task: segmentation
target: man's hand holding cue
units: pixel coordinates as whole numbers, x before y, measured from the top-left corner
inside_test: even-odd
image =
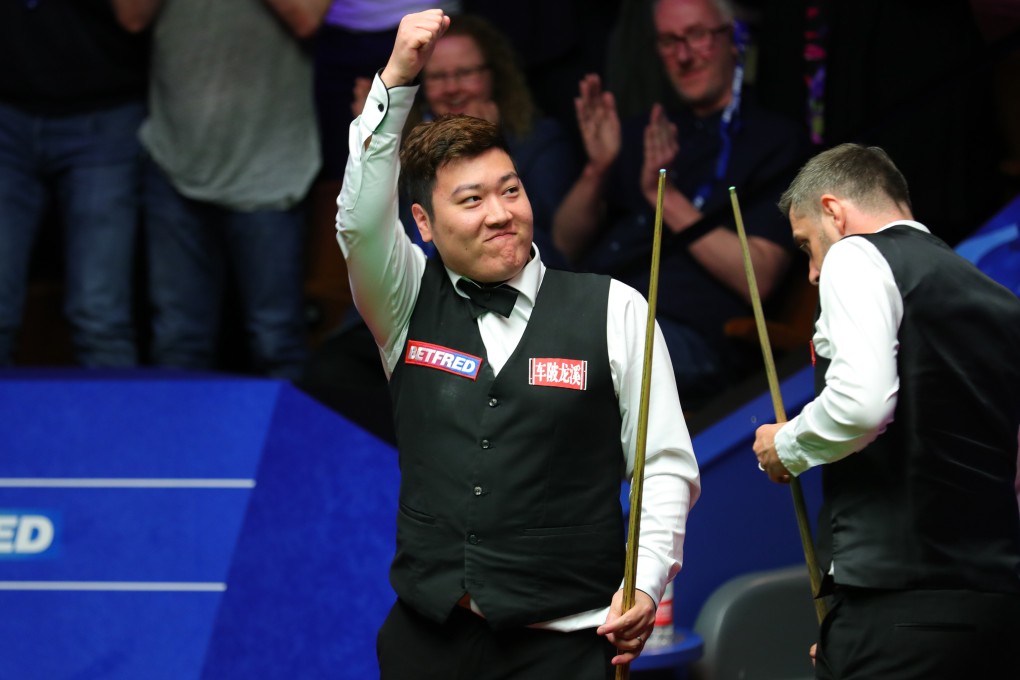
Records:
[[[768,475],[771,481],[784,484],[789,484],[791,478],[789,472],[783,465],[778,456],[774,442],[776,433],[786,424],[784,423],[762,425],[756,431],[756,437],[753,448],[760,466]]]

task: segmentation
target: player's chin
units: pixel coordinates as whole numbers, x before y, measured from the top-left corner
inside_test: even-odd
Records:
[[[487,263],[486,269],[492,273],[488,280],[497,281],[504,281],[510,279],[522,270],[527,263],[530,253],[530,247],[523,247],[515,242],[499,243],[503,240],[511,241],[510,237],[501,237],[489,245],[494,246],[485,259]]]

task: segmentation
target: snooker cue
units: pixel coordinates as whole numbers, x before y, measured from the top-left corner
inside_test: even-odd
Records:
[[[654,340],[655,318],[661,248],[663,200],[666,170],[661,168],[659,172],[649,289],[642,376],[634,466],[631,482],[629,522],[625,567],[622,608],[622,614],[634,607],[636,592],[637,551],[640,533],[640,524],[650,392],[651,366]],[[629,680],[629,663],[616,667],[616,680]]]
[[[777,423],[786,423],[787,419],[780,390],[770,343],[765,323],[760,296],[758,290],[741,213],[735,187],[730,187],[729,191],[742,251],[743,261],[751,300]],[[811,536],[804,497],[798,478],[791,475],[789,482],[804,555],[808,570],[813,596],[817,596],[821,586],[821,573],[819,569]],[[824,618],[828,608],[821,597],[813,597],[815,608],[819,624]]]

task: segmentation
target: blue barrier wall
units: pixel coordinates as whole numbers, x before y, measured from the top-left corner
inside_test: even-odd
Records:
[[[286,384],[270,381],[142,372],[122,373],[7,371],[0,378],[0,679],[126,679],[371,677],[377,674],[373,638],[393,598],[386,576],[393,545],[397,468],[393,451]]]
[[[3,650],[0,678],[32,679],[91,678],[366,678],[375,676],[374,635],[393,599],[386,575],[392,552],[398,478],[395,451],[285,383],[266,380],[162,373],[10,370],[0,374],[0,611],[0,640],[19,641]],[[768,483],[757,469],[749,446],[755,423],[770,418],[771,402],[760,398],[704,433],[694,443],[703,467],[705,493],[690,517],[686,565],[677,587],[676,621],[688,626],[711,591],[732,575],[799,560],[800,550],[787,489]],[[800,381],[786,386],[790,398],[807,393]],[[27,527],[17,553],[19,520]],[[53,527],[53,538],[46,544],[46,522]]]

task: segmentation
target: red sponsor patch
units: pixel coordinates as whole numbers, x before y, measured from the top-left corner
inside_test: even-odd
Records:
[[[405,358],[405,363],[437,369],[474,380],[476,379],[482,363],[482,358],[437,345],[413,340],[408,340]]]
[[[533,385],[565,388],[579,390],[586,390],[587,382],[587,361],[582,360],[555,358],[529,358],[529,384]]]

